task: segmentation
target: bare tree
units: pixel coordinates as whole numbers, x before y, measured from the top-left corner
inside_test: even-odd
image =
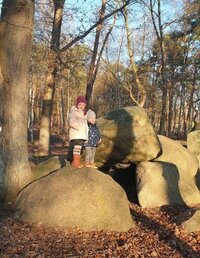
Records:
[[[99,44],[100,38],[101,33],[103,24],[102,19],[105,15],[106,6],[107,0],[102,0],[102,4],[99,17],[99,21],[100,19],[101,21],[96,28],[96,32],[94,44],[91,61],[89,67],[89,69],[87,77],[86,97],[88,105],[89,107],[90,105],[90,101],[92,92],[95,79],[95,70],[97,66],[96,65],[96,61],[98,53]]]
[[[164,40],[163,33],[163,26],[161,18],[162,18],[161,9],[161,0],[157,0],[157,11],[154,10],[154,5],[153,0],[150,0],[150,10],[153,24],[156,34],[159,44],[161,56],[161,69],[162,86],[162,103],[161,114],[159,132],[161,134],[165,134],[165,125],[166,117],[167,97],[167,92],[168,92],[165,75],[165,71],[166,57]]]
[[[57,75],[57,72],[59,68],[59,62],[58,64],[59,57],[60,39],[61,27],[62,23],[63,11],[65,0],[54,0],[54,17],[52,33],[51,47],[50,48],[48,60],[48,72],[46,78],[44,94],[43,101],[42,115],[40,127],[39,139],[39,143],[37,153],[38,156],[45,156],[49,154],[50,148],[50,142],[51,122],[51,118],[53,106],[53,101],[55,90],[55,79]]]
[[[195,118],[194,116],[192,119],[192,110],[195,110],[194,105],[194,95],[197,82],[198,72],[198,61],[196,60],[194,60],[194,73],[192,81],[191,89],[189,99],[187,115],[186,119],[186,123],[185,123],[186,125],[184,129],[185,129],[185,134],[187,128],[191,128],[191,126],[192,122],[196,122],[195,119],[197,116],[197,113]],[[192,121],[193,120],[195,121]]]
[[[144,106],[146,99],[146,91],[143,84],[142,84],[140,79],[138,75],[138,69],[136,64],[134,60],[134,53],[131,42],[131,35],[129,27],[128,13],[126,8],[125,6],[123,13],[124,18],[125,22],[125,26],[127,39],[127,46],[129,55],[130,63],[130,70],[135,80],[136,85],[138,89],[139,94],[137,95],[140,95],[139,100],[137,100],[138,105],[142,107]],[[131,87],[129,87],[130,94],[135,103],[136,103],[136,99],[133,95],[131,89]]]
[[[116,21],[116,15],[114,15],[114,18],[112,26],[111,25],[103,41],[100,51],[98,53],[98,50],[100,42],[100,37],[102,30],[103,26],[103,22],[102,22],[97,26],[93,50],[92,52],[92,56],[87,76],[86,98],[89,107],[91,104],[91,96],[93,91],[93,87],[96,79],[101,58],[105,47],[109,37],[113,29],[114,25]],[[106,6],[107,0],[102,0],[102,4],[99,17],[99,20],[102,20],[105,15]]]

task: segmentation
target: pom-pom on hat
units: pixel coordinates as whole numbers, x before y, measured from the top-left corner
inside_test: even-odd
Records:
[[[87,117],[88,121],[90,119],[96,119],[96,115],[93,111],[89,109],[87,113]]]
[[[76,101],[76,105],[80,104],[78,103],[82,103],[86,104],[86,98],[83,96],[78,96]]]

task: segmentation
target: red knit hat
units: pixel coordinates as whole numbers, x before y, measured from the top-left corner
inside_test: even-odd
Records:
[[[84,96],[78,96],[76,101],[76,105],[80,104],[78,103],[82,103],[86,104],[86,100]]]

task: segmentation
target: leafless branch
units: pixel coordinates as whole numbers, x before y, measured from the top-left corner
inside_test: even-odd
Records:
[[[127,0],[122,6],[116,9],[110,13],[106,15],[101,19],[100,19],[86,31],[81,35],[80,35],[75,38],[61,49],[60,50],[59,52],[61,53],[65,51],[71,47],[73,45],[80,40],[84,38],[95,28],[104,21],[112,16],[117,13],[121,11],[127,6],[135,1],[136,0]]]

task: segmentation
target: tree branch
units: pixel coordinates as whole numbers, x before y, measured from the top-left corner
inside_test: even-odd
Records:
[[[100,19],[86,31],[81,35],[80,35],[75,38],[65,46],[61,49],[60,50],[59,52],[61,53],[65,51],[71,47],[73,45],[80,40],[84,38],[95,28],[104,21],[112,16],[116,13],[121,11],[127,6],[135,1],[136,0],[127,0],[122,6],[116,9],[112,12],[106,15],[101,19]]]

